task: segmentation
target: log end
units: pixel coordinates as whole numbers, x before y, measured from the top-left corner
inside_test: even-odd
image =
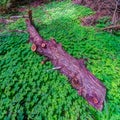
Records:
[[[104,104],[105,99],[106,89],[101,96],[98,96],[98,94],[94,94],[90,96],[90,95],[87,94],[86,97],[87,100],[89,104],[90,104],[95,108],[98,110],[102,111]]]

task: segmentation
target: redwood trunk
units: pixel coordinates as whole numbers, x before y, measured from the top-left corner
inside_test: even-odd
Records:
[[[28,31],[30,35],[30,41],[33,45],[32,46],[32,50],[37,52],[38,53],[47,57],[57,69],[58,67],[60,72],[68,77],[71,84],[78,92],[78,94],[84,97],[88,102],[90,104],[97,109],[102,110],[104,101],[105,99],[106,92],[106,88],[104,86],[93,74],[89,72],[85,66],[83,58],[79,60],[73,57],[66,52],[64,50],[61,45],[62,44],[57,44],[55,40],[45,41],[38,33],[32,24],[31,20],[27,18],[26,22]]]

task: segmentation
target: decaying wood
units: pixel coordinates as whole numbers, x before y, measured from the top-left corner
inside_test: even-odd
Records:
[[[55,68],[59,68],[58,70],[63,74],[67,76],[68,77],[71,84],[78,92],[78,94],[84,97],[88,102],[90,104],[94,107],[99,110],[102,110],[105,98],[106,93],[106,89],[102,83],[86,68],[84,62],[86,61],[83,59],[77,59],[73,57],[66,52],[63,49],[61,44],[57,44],[55,40],[53,39],[49,41],[45,41],[38,33],[30,20],[31,19],[26,19],[27,28],[30,35],[30,42],[33,44],[31,49],[36,52],[40,54],[45,56],[51,61]]]

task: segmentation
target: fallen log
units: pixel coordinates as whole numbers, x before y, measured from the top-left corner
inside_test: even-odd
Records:
[[[57,44],[55,40],[53,39],[52,39],[49,41],[44,40],[38,33],[33,24],[32,23],[31,15],[30,14],[29,19],[26,19],[27,29],[29,33],[30,37],[30,41],[32,44],[31,50],[47,57],[47,58],[46,62],[49,59],[55,67],[55,68],[59,68],[57,70],[61,71],[60,72],[68,77],[71,84],[78,92],[78,94],[84,97],[88,102],[88,103],[94,107],[99,110],[102,110],[105,98],[106,93],[106,89],[102,83],[86,68],[84,59],[77,59],[73,57],[66,52],[63,49],[61,44]]]

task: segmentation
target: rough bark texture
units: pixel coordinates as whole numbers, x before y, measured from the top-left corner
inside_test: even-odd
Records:
[[[106,90],[106,89],[100,81],[91,73],[86,69],[83,59],[78,60],[73,57],[66,52],[64,50],[61,45],[62,44],[57,44],[55,40],[45,41],[38,33],[32,24],[31,20],[27,18],[26,22],[28,31],[30,35],[30,42],[34,45],[32,45],[31,49],[36,52],[47,57],[53,64],[55,67],[59,69],[59,71],[68,77],[71,84],[78,92],[78,94],[84,97],[88,102],[90,104],[97,109],[102,110],[104,101],[105,100]]]

